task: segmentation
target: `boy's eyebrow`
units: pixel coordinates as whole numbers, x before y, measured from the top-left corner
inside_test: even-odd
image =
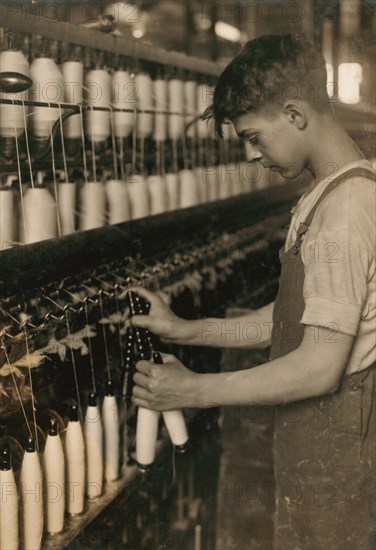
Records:
[[[248,137],[249,134],[256,134],[257,132],[257,130],[254,130],[250,128],[249,128],[241,131],[238,135],[241,138]]]

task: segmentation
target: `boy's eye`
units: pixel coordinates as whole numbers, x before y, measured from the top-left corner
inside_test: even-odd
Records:
[[[251,136],[253,137],[248,137],[247,140],[250,144],[254,145],[258,145],[259,144],[259,140],[257,136]]]

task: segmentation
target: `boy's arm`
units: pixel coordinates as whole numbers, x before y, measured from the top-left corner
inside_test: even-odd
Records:
[[[204,406],[209,401],[218,399],[220,404],[277,404],[296,401],[331,393],[337,389],[344,371],[351,349],[354,337],[338,333],[334,334],[326,328],[306,326],[302,344],[294,351],[280,358],[251,369],[230,373],[220,374],[218,379],[214,380],[214,375],[203,375],[197,388],[196,406]]]
[[[140,287],[129,288],[148,301],[151,305],[149,315],[137,315],[132,317],[129,322],[135,326],[149,329],[153,333],[169,343],[187,345],[198,345],[218,347],[264,348],[271,344],[270,343],[274,302],[260,309],[239,317],[224,319],[209,318],[198,320],[185,320],[175,315],[160,295]]]
[[[334,333],[326,328],[306,326],[302,343],[297,349],[285,356],[254,368],[230,373],[208,374],[197,374],[187,369],[172,356],[164,356],[166,365],[157,365],[144,361],[139,362],[137,366],[138,372],[135,376],[134,400],[137,405],[158,410],[164,410],[189,407],[208,407],[220,404],[226,405],[237,404],[276,404],[300,400],[334,392],[340,383],[352,347],[354,336],[338,333]]]
[[[237,317],[221,319],[215,318],[208,318],[192,321],[187,321],[186,333],[183,344],[191,345],[201,345],[213,347],[250,348],[264,349],[270,345],[274,302],[273,302],[259,309]]]

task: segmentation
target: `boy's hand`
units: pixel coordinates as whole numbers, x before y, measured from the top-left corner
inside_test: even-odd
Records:
[[[161,354],[164,364],[160,365],[149,361],[139,361],[137,364],[137,372],[134,376],[135,385],[133,389],[133,395],[132,400],[137,406],[160,411],[164,411],[197,406],[194,400],[197,393],[195,389],[196,382],[199,375],[186,368],[175,356],[167,354]]]
[[[148,315],[134,315],[129,320],[129,324],[133,326],[148,329],[154,334],[158,336],[165,341],[169,343],[180,343],[184,340],[185,324],[188,322],[174,314],[170,308],[160,296],[142,287],[133,287],[128,289],[134,292],[149,302],[151,307]]]

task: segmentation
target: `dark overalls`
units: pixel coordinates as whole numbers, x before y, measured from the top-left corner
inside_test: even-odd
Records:
[[[375,504],[376,484],[375,455],[376,439],[376,364],[365,370],[355,374],[344,375],[339,389],[333,394],[278,406],[275,411],[274,444],[276,499],[274,550],[376,550]],[[304,278],[304,266],[301,258],[300,249],[303,235],[308,231],[314,215],[319,205],[332,190],[342,182],[354,176],[362,176],[376,181],[376,175],[370,170],[357,168],[348,171],[332,181],[319,198],[304,223],[300,225],[295,245],[286,251],[282,248],[280,255],[282,267],[279,290],[274,309],[271,360],[283,356],[298,348],[303,338],[304,326],[300,323],[304,308],[303,290]]]

